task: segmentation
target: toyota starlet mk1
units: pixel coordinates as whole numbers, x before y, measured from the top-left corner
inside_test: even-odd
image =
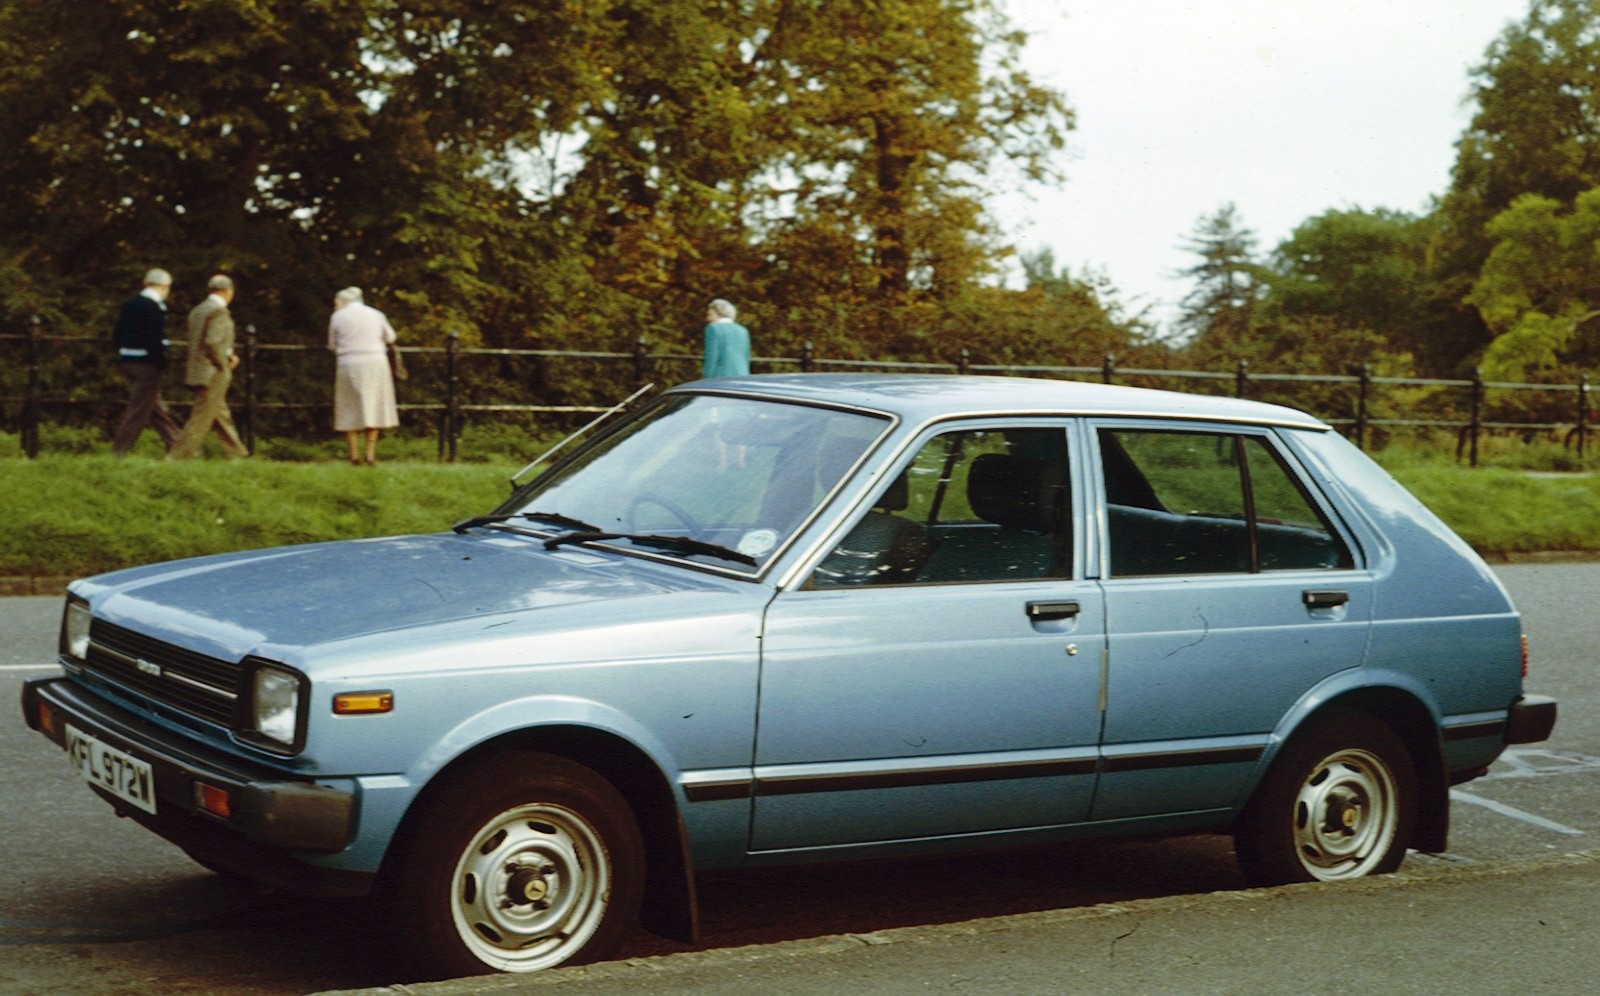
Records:
[[[1481,775],[1508,745],[1544,740],[1555,722],[1555,701],[1524,693],[1525,649],[1519,616],[1485,562],[1387,474],[1327,425],[1298,411],[1258,403],[1061,381],[930,376],[781,375],[698,382],[668,391],[516,489],[501,507],[442,532],[237,553],[116,571],[71,585],[61,626],[61,674],[25,684],[25,719],[64,751],[89,785],[115,808],[219,871],[310,894],[381,893],[418,971],[432,976],[539,969],[607,956],[635,925],[692,938],[696,872],[1134,834],[1232,833],[1241,869],[1256,884],[1345,879],[1395,870],[1409,849],[1445,849],[1450,786]]]

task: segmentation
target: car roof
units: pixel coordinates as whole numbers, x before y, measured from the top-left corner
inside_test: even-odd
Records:
[[[674,391],[714,391],[758,395],[867,409],[888,413],[917,424],[939,418],[1012,414],[1168,417],[1327,430],[1329,425],[1297,409],[1253,401],[1081,381],[966,375],[828,373],[824,374],[770,374],[697,381],[677,387]]]

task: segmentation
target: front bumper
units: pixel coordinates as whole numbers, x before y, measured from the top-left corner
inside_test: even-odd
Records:
[[[1537,695],[1526,695],[1514,702],[1509,710],[1506,740],[1507,745],[1541,742],[1549,738],[1557,718],[1557,700],[1549,696]]]
[[[202,862],[270,885],[316,895],[359,895],[370,887],[370,875],[320,867],[297,859],[293,852],[330,854],[343,850],[353,838],[357,819],[356,798],[351,794],[307,780],[285,779],[282,773],[178,737],[58,676],[26,680],[21,695],[25,723],[65,750],[67,723],[151,766],[155,784],[156,814],[144,812],[94,785],[90,786],[119,812],[179,846]],[[227,791],[230,802],[226,818],[201,808],[197,800],[197,784]]]

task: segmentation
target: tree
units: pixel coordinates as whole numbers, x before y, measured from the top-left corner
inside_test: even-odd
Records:
[[[976,181],[1003,160],[1035,179],[1055,176],[1051,158],[1073,121],[1060,94],[1035,84],[1016,64],[1024,36],[1009,29],[992,0],[871,0],[849,5],[818,0],[788,0],[775,5],[776,18],[755,56],[769,89],[760,105],[764,120],[784,136],[762,175],[780,197],[767,205],[768,262],[761,275],[774,298],[793,310],[819,290],[809,278],[838,274],[829,312],[853,314],[872,340],[856,347],[881,354],[938,351],[940,343],[929,336],[940,314],[996,269],[1000,250],[986,221]]]
[[[1579,194],[1572,211],[1565,211],[1555,199],[1525,193],[1488,225],[1494,246],[1467,301],[1478,308],[1495,337],[1483,356],[1483,373],[1491,379],[1520,381],[1544,375],[1577,373],[1574,368],[1600,360],[1600,341],[1595,322],[1600,315],[1600,254],[1600,187]]]
[[[1026,354],[1007,357],[1008,361],[1044,364],[1097,365],[1109,354],[1124,360],[1153,346],[1157,335],[1146,313],[1128,314],[1109,278],[1104,273],[1085,270],[1076,274],[1067,266],[1057,267],[1053,250],[1046,248],[1019,257],[1027,288],[1008,303],[998,303],[992,310],[996,316],[1015,317],[1035,330],[1032,338],[1039,346]]]
[[[1487,346],[1492,334],[1475,309],[1463,304],[1493,245],[1487,224],[1523,194],[1533,193],[1570,207],[1579,193],[1600,185],[1600,0],[1530,0],[1526,18],[1509,26],[1487,50],[1484,61],[1474,70],[1471,97],[1477,111],[1459,141],[1451,185],[1436,213],[1441,238],[1432,278],[1438,291],[1429,352],[1437,369],[1462,368]]]
[[[159,259],[192,285],[217,268],[253,274],[270,258],[292,257],[313,248],[298,225],[282,223],[304,205],[283,196],[279,184],[318,173],[325,138],[354,128],[364,78],[358,54],[359,27],[333,5],[209,3],[178,17],[150,5],[125,0],[107,3],[8,4],[0,10],[0,135],[9,153],[0,162],[0,183],[9,193],[0,205],[0,239],[26,270],[37,294],[60,300],[64,291],[110,284],[123,294],[149,262]]]
[[[1455,217],[1480,227],[1524,193],[1535,193],[1570,205],[1579,193],[1600,184],[1600,0],[1531,0],[1525,20],[1508,26],[1488,50],[1484,62],[1473,71],[1472,99],[1478,106],[1471,123],[1459,142],[1451,192]]]
[[[1274,251],[1270,267],[1262,274],[1267,287],[1262,310],[1271,320],[1293,324],[1319,317],[1327,322],[1299,326],[1303,328],[1338,327],[1369,332],[1393,354],[1411,353],[1427,345],[1428,315],[1425,309],[1431,290],[1429,271],[1434,230],[1430,221],[1397,211],[1332,210],[1301,223]]]
[[[1263,289],[1261,264],[1256,257],[1256,237],[1254,231],[1242,227],[1235,204],[1229,203],[1219,208],[1216,213],[1199,219],[1185,249],[1199,256],[1201,261],[1180,274],[1195,280],[1195,287],[1181,302],[1179,327],[1190,335],[1193,341],[1214,349],[1225,349],[1245,344],[1251,335],[1255,311]]]
[[[274,338],[318,342],[332,289],[355,283],[384,303],[410,342],[435,343],[456,332],[469,344],[611,346],[637,335],[689,350],[706,297],[728,295],[747,307],[774,352],[815,334],[845,356],[947,350],[947,340],[985,328],[979,304],[1007,251],[989,225],[979,179],[1000,167],[1047,178],[1072,118],[1061,94],[1035,84],[1016,65],[1023,36],[1008,27],[995,0],[718,0],[205,0],[166,6],[131,0],[0,5],[0,185],[0,307],[96,326],[149,264],[164,265],[179,278],[173,306],[184,309],[217,269],[239,277],[241,319]]]

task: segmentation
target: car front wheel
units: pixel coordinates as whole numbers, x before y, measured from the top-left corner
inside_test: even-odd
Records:
[[[612,785],[586,767],[557,756],[530,752],[491,756],[429,798],[404,844],[390,889],[391,912],[417,969],[437,978],[497,971],[526,972],[603,958],[615,951],[634,924],[642,895],[644,860],[640,834],[628,805]]]
[[[1335,881],[1395,871],[1405,857],[1416,819],[1416,776],[1408,750],[1384,723],[1364,713],[1343,712],[1325,718],[1290,740],[1242,816],[1235,833],[1235,846],[1241,869],[1254,885],[1268,885],[1308,881]]]

